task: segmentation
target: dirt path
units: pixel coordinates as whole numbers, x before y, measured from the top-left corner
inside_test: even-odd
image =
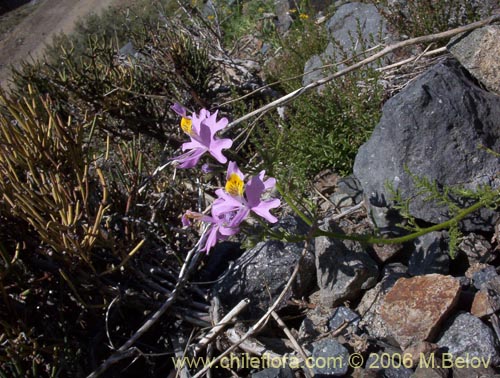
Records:
[[[40,56],[45,45],[50,43],[54,35],[60,32],[67,33],[71,31],[76,21],[82,17],[92,12],[97,13],[112,4],[120,0],[37,0],[40,2],[36,9],[28,16],[21,21],[5,38],[0,41],[0,86],[5,87],[10,76],[9,65],[15,65],[23,59],[35,58]]]

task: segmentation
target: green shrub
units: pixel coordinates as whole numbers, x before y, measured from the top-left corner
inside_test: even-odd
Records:
[[[445,0],[441,1],[427,0],[410,0],[403,2],[397,1],[389,7],[387,0],[381,0],[377,1],[369,1],[378,5],[390,23],[400,34],[414,37],[446,31],[446,30],[479,20],[491,11],[490,7],[466,0]]]

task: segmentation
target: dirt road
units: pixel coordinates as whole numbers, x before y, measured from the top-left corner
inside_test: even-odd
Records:
[[[71,31],[76,21],[82,17],[90,13],[96,13],[121,0],[38,0],[40,3],[32,13],[21,21],[5,38],[0,41],[0,86],[5,87],[10,76],[9,65],[17,65],[21,59],[32,59],[40,56],[45,45],[50,43],[54,35],[60,32],[67,33]]]

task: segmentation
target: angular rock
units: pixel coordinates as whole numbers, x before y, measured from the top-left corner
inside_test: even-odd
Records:
[[[456,304],[459,297],[460,289],[460,283],[452,277],[435,274],[407,278],[400,278],[387,294],[381,307],[381,317],[389,327],[392,334],[401,347],[404,348],[417,341],[431,341],[438,331],[438,327]]]
[[[367,291],[363,296],[356,310],[362,317],[359,326],[367,331],[369,335],[375,338],[385,340],[390,337],[390,332],[387,325],[382,318],[380,314],[381,307],[384,300],[385,296],[393,286],[397,280],[403,277],[407,277],[407,268],[401,264],[396,263],[394,264],[390,264],[384,268],[382,276],[384,276],[375,287]]]
[[[244,298],[249,298],[251,303],[248,307],[249,316],[256,317],[260,316],[268,309],[272,302],[282,291],[291,275],[304,247],[303,243],[285,243],[278,241],[267,241],[259,243],[253,248],[248,250],[239,257],[214,287],[214,294],[218,296],[225,307],[230,309]],[[309,294],[310,290],[314,287],[316,278],[313,251],[312,245],[309,253],[307,253],[300,266],[299,274],[280,307],[284,306],[286,301],[292,297],[301,297]],[[279,221],[278,226],[295,233],[301,228],[300,223],[295,218],[285,218]]]
[[[489,263],[493,261],[496,257],[490,242],[483,236],[475,233],[470,233],[464,237],[458,246],[459,253],[463,253],[467,256],[468,262],[471,265],[475,263]]]
[[[298,332],[297,341],[301,344],[307,344],[316,338],[316,337],[321,333],[317,331],[316,326],[313,321],[309,318],[306,317],[302,322],[299,328]]]
[[[349,352],[344,346],[334,339],[323,339],[312,344],[313,348],[312,357],[316,364],[313,369],[315,376],[342,376],[346,374],[349,366],[348,363]]]
[[[490,281],[499,277],[494,266],[488,265],[472,274],[472,281],[475,287],[479,290],[480,290],[487,285]]]
[[[363,249],[359,243],[320,236],[316,238],[315,242],[317,278],[317,282],[320,289],[320,301],[323,306],[332,307],[346,300],[355,299],[362,290],[368,289],[376,284],[376,280],[378,276],[378,266]]]
[[[369,357],[366,362],[366,367],[373,371],[377,371],[376,377],[391,378],[409,378],[413,375],[413,370],[406,368],[402,363],[397,367],[393,365],[397,365],[392,361],[399,361],[401,354],[399,353],[395,354],[395,355],[387,351],[388,352],[379,352],[377,357],[375,354],[371,353]]]
[[[452,370],[453,374],[453,378],[469,378],[473,377],[484,378],[498,378],[499,374],[490,366],[484,367],[486,366],[481,366],[472,368],[472,367],[467,368],[454,366]]]
[[[283,33],[287,31],[290,27],[293,21],[291,17],[289,12],[290,8],[288,0],[275,0],[275,9],[278,20],[277,25],[278,32]]]
[[[384,262],[388,260],[402,251],[404,247],[402,244],[378,244],[372,246],[375,253],[378,259],[382,262]]]
[[[340,61],[357,54],[368,48],[372,47],[383,42],[388,35],[387,22],[384,17],[380,15],[377,8],[372,4],[357,2],[351,2],[340,6],[328,22],[326,26],[331,41],[324,54],[335,61]]]
[[[449,261],[450,261],[447,244],[447,232],[430,232],[414,240],[415,250],[410,257],[408,265],[408,271],[411,275],[415,276],[435,273],[442,274],[448,274],[449,270]]]
[[[328,322],[328,326],[329,330],[334,332],[336,331],[345,324],[347,324],[346,330],[349,329],[353,330],[357,328],[360,320],[360,316],[349,308],[345,306],[339,306],[333,310],[333,312]]]
[[[293,378],[295,377],[292,370],[288,367],[283,367],[281,368],[267,368],[260,371],[251,375],[252,378]]]
[[[438,187],[458,185],[471,189],[484,184],[496,187],[500,184],[498,176],[498,158],[477,146],[481,145],[500,152],[500,97],[479,88],[457,61],[448,60],[438,64],[410,84],[398,94],[384,104],[382,117],[371,137],[359,150],[355,160],[354,173],[361,183],[365,197],[373,212],[386,208],[391,204],[391,194],[385,185],[389,183],[406,198],[411,198],[409,211],[414,217],[432,223],[439,223],[449,219],[447,209],[433,201],[425,201],[426,196],[420,193],[408,171],[413,175],[436,183]],[[491,231],[499,215],[491,210],[483,209],[461,222],[462,229]]]
[[[500,55],[500,25],[488,25],[457,37],[448,44],[447,48],[464,67],[479,81],[487,88],[500,96],[500,61],[498,58]]]
[[[489,358],[490,365],[497,365],[500,361],[500,357],[498,353],[498,345],[494,334],[491,329],[478,318],[468,313],[462,313],[457,315],[445,329],[437,343],[442,348],[446,348],[447,353],[455,359],[461,357],[470,362],[474,359],[482,358],[487,362]]]
[[[359,181],[352,175],[347,177],[339,179],[337,182],[337,188],[330,198],[330,201],[339,209],[352,206],[360,203],[363,199],[363,195],[361,187]]]
[[[496,276],[483,285],[480,291],[477,292],[474,298],[471,308],[471,313],[475,316],[480,318],[485,316],[490,315],[500,310],[500,276]]]
[[[359,53],[364,49],[368,48],[383,42],[388,37],[387,23],[373,4],[369,4],[357,2],[352,2],[340,6],[329,20],[326,25],[329,37],[331,41],[323,54],[314,56],[307,61],[304,70],[303,85],[307,85],[312,82],[326,76],[320,68],[327,63],[338,62]],[[306,73],[312,70],[316,70],[314,72]]]

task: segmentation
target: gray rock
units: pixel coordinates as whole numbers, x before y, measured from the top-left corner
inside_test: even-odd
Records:
[[[255,317],[261,316],[268,309],[272,302],[282,291],[291,275],[304,247],[304,243],[285,243],[278,241],[268,241],[259,243],[253,248],[243,253],[228,270],[223,277],[214,287],[214,291],[226,308],[231,308],[244,298],[249,298],[251,303],[248,307],[249,315]],[[292,297],[301,297],[309,294],[310,289],[314,288],[316,278],[313,251],[312,245],[309,252],[302,261],[298,276],[281,305],[277,308],[284,306],[286,301]],[[276,227],[285,229],[292,233],[296,233],[301,227],[301,223],[289,216],[280,221]]]
[[[334,193],[330,197],[330,201],[339,209],[359,204],[363,199],[363,194],[361,186],[358,180],[353,176],[352,175],[342,178],[337,181],[337,187]]]
[[[275,11],[278,19],[277,28],[278,32],[283,33],[287,31],[290,27],[293,21],[289,13],[290,8],[288,0],[275,0]]]
[[[447,232],[432,232],[415,239],[414,243],[415,247],[415,250],[410,257],[408,268],[409,273],[414,276],[435,273],[444,274],[448,274],[449,270],[449,262],[450,260],[447,245]]]
[[[375,285],[378,275],[378,267],[377,265],[359,243],[320,236],[316,238],[315,242],[317,278],[317,282],[320,289],[320,301],[323,306],[334,306],[346,300],[355,299],[360,292],[369,288]]]
[[[355,312],[349,308],[345,306],[339,306],[333,310],[333,312],[329,320],[328,325],[330,331],[335,331],[346,323],[348,323],[346,330],[350,329],[355,330],[358,325],[360,320],[360,316]]]
[[[457,37],[448,44],[447,48],[466,69],[488,89],[500,95],[500,61],[498,58],[500,55],[500,25],[488,25]]]
[[[489,281],[498,277],[495,267],[490,265],[474,273],[472,277],[472,281],[475,288],[479,290],[483,288]]]
[[[500,276],[496,276],[483,285],[482,287],[475,295],[470,311],[473,315],[480,318],[488,316],[497,312],[500,308]]]
[[[500,361],[500,357],[498,353],[495,336],[490,328],[479,319],[469,313],[461,313],[455,317],[451,323],[444,331],[437,343],[439,347],[446,348],[446,352],[455,359],[458,357],[462,357],[470,362],[479,358],[490,359],[490,364],[496,365]]]
[[[281,368],[270,368],[264,369],[258,372],[251,375],[252,378],[293,378],[295,377],[292,370],[288,367],[285,367]]]
[[[334,339],[323,339],[312,344],[313,348],[312,357],[315,362],[313,369],[315,376],[342,376],[347,373],[349,352],[344,346]]]
[[[458,246],[458,252],[466,255],[468,260],[469,265],[476,263],[490,263],[497,257],[490,243],[484,236],[474,233],[470,233],[464,237]]]
[[[364,50],[380,43],[388,37],[387,22],[380,14],[374,5],[358,2],[354,2],[341,5],[327,23],[326,27],[331,41],[324,54],[335,61],[340,61],[358,54]]]
[[[447,209],[434,201],[425,201],[426,197],[416,187],[411,174],[437,183],[437,187],[459,185],[472,189],[484,184],[496,187],[500,184],[497,174],[499,158],[477,147],[483,145],[496,151],[500,150],[500,98],[476,86],[467,73],[455,60],[448,60],[435,66],[385,103],[381,120],[369,140],[359,150],[355,160],[354,173],[361,183],[364,193],[372,212],[390,205],[392,195],[385,185],[389,183],[406,198],[411,198],[410,213],[417,218],[432,223],[440,223],[449,219]],[[491,230],[499,214],[483,209],[460,223],[465,230]]]
[[[298,335],[297,339],[299,343],[304,344],[308,343],[320,334],[317,330],[315,325],[312,319],[308,318],[305,318],[302,322],[300,326],[298,331]]]
[[[326,63],[339,62],[347,58],[360,53],[365,49],[380,43],[388,38],[387,24],[386,20],[382,17],[374,5],[357,2],[352,2],[340,6],[327,23],[326,25],[330,41],[323,54],[311,57],[306,63],[304,73],[314,69],[318,69]],[[326,73],[318,70],[303,77],[303,85],[307,85],[314,81],[326,76]],[[344,66],[340,64],[339,69]]]
[[[304,68],[304,75],[302,81],[302,83],[304,86],[321,79],[327,76],[323,72],[321,68],[325,63],[320,55],[314,55],[306,61]]]
[[[378,356],[372,352],[367,360],[366,367],[369,369],[377,372],[377,377],[384,378],[409,378],[413,375],[413,370],[404,367],[402,361],[399,369],[393,366],[400,361],[400,354],[392,355],[388,352],[384,352],[382,353],[378,353]],[[383,368],[384,365],[387,368]]]

